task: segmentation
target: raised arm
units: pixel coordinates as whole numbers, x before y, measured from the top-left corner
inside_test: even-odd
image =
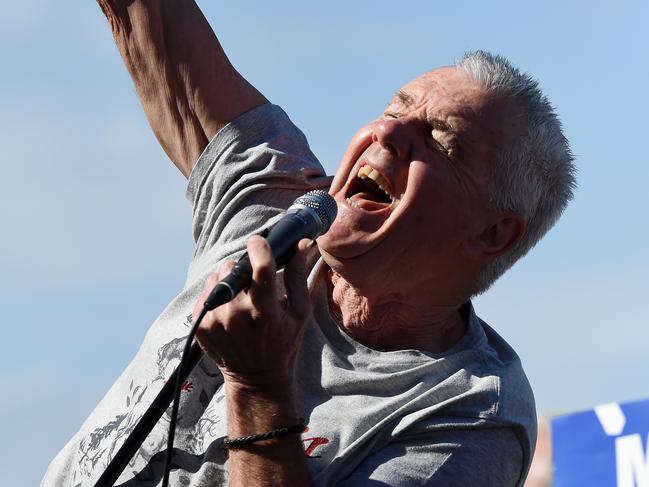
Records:
[[[188,177],[196,160],[211,138],[226,124],[240,114],[266,102],[265,97],[243,78],[231,65],[207,21],[193,0],[98,0],[99,5],[108,19],[116,44],[130,74],[150,124],[163,149],[182,173]]]

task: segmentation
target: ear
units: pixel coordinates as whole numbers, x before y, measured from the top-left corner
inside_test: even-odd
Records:
[[[525,229],[525,223],[522,217],[515,213],[501,213],[496,220],[491,222],[482,232],[464,241],[461,245],[461,254],[465,257],[474,261],[483,262],[491,260],[507,252],[519,241],[523,234]]]

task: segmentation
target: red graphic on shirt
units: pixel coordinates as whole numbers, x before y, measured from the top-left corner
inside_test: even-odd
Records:
[[[184,391],[189,392],[193,390],[193,383],[190,381],[186,381],[182,384],[181,389],[181,391]]]
[[[330,440],[324,437],[310,437],[308,438],[303,438],[302,440],[304,445],[305,453],[305,457],[310,458],[321,458],[321,455],[314,455],[314,453],[317,448],[330,442]],[[305,427],[304,433],[309,431],[309,427]]]

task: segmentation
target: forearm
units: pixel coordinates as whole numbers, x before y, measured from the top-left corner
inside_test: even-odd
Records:
[[[284,436],[231,448],[229,455],[229,486],[307,486],[311,485],[300,433]],[[233,438],[270,431],[299,423],[299,417],[292,387],[278,387],[270,393],[265,393],[255,389],[241,386],[230,386],[226,385],[226,395],[228,415],[228,437]]]
[[[301,241],[295,254],[285,266],[283,278],[287,299],[280,304],[278,297],[276,268],[268,242],[258,235],[248,239],[247,249],[252,269],[252,281],[247,293],[240,293],[226,305],[218,307],[206,314],[196,332],[196,337],[208,357],[212,359],[223,374],[227,409],[228,435],[231,439],[260,434],[299,424],[294,379],[295,364],[301,340],[313,311],[306,283],[307,270],[306,265],[307,240]],[[229,447],[230,486],[311,486],[300,434],[292,433],[269,439]],[[212,288],[232,271],[235,262],[227,261],[208,279],[193,311],[193,316],[198,316]]]
[[[230,64],[214,33],[195,2],[191,0],[97,0],[108,19],[116,44],[130,74],[152,129],[167,154],[177,167],[187,176],[196,160],[208,142],[219,129],[239,114],[264,102],[263,96],[244,80]]]

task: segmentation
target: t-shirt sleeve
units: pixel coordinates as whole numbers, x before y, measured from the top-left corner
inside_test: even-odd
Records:
[[[435,432],[433,437],[418,441],[394,442],[363,461],[348,478],[336,485],[343,487],[379,487],[386,486],[403,487],[426,486],[461,487],[471,486],[492,487],[509,487],[522,486],[524,481],[522,477],[523,453],[519,441],[513,432],[507,428]]]
[[[274,219],[300,195],[314,189],[328,187],[330,181],[317,159],[310,150],[306,139],[280,107],[270,104],[266,104],[242,114],[219,131],[200,156],[189,178],[187,196],[193,207],[192,229],[196,245],[194,260],[199,260],[204,253],[210,251],[220,259],[244,248],[247,237],[272,224]]]

